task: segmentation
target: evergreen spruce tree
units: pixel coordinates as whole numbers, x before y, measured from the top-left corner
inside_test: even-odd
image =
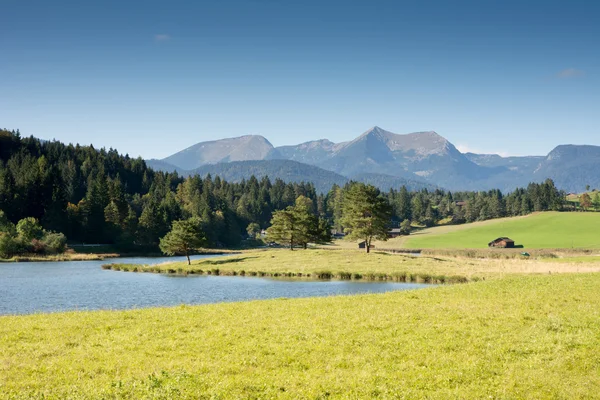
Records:
[[[188,265],[191,265],[190,253],[198,250],[206,245],[206,236],[201,228],[202,222],[199,218],[195,217],[186,220],[174,221],[170,232],[160,239],[160,248],[162,252],[168,255],[183,254],[187,257]]]
[[[348,239],[359,239],[364,240],[365,244],[366,252],[369,253],[372,240],[375,238],[381,240],[387,240],[388,231],[391,215],[391,208],[387,200],[380,195],[380,191],[372,185],[366,185],[362,183],[353,183],[347,192],[344,197],[342,222]]]

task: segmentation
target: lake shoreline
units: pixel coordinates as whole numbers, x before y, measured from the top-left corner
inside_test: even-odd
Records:
[[[106,259],[121,258],[143,257],[144,258],[160,258],[165,256],[161,253],[146,253],[132,252],[106,253],[102,252],[96,253],[74,253],[64,252],[66,253],[51,255],[27,254],[14,256],[10,258],[0,258],[0,263],[38,262],[58,262],[81,261],[102,261]],[[235,251],[233,250],[205,250],[207,251],[198,252],[189,255],[232,255],[241,253],[242,250]]]
[[[366,271],[362,272],[334,271],[325,270],[305,273],[301,272],[277,271],[252,271],[214,268],[210,269],[191,268],[187,269],[181,268],[170,268],[168,264],[150,265],[128,264],[111,263],[101,265],[102,269],[115,271],[139,273],[152,273],[181,276],[196,275],[229,276],[270,278],[280,278],[292,280],[319,280],[326,281],[331,280],[350,281],[386,282],[403,283],[448,284],[466,283],[472,281],[476,281],[480,279],[456,275],[451,276],[422,273],[414,273],[403,271],[391,273],[379,273]]]

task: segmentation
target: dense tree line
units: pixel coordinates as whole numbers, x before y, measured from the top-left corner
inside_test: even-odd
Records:
[[[256,223],[262,228],[268,227],[274,210],[281,210],[294,205],[299,195],[308,198],[315,213],[319,207],[315,187],[309,183],[285,183],[281,180],[257,179],[253,177],[239,183],[230,183],[218,178],[193,176],[185,179],[174,173],[156,172],[148,168],[142,159],[119,155],[116,150],[95,149],[91,146],[66,145],[56,141],[41,141],[32,137],[21,138],[19,132],[0,130],[0,209],[13,224],[26,217],[36,218],[46,230],[65,233],[70,242],[103,243],[115,244],[125,249],[135,246],[158,248],[159,240],[169,232],[174,221],[184,220],[195,217],[202,221],[202,229],[206,235],[207,243],[212,246],[234,246],[240,243],[249,223]]]
[[[35,218],[46,232],[64,233],[70,242],[111,243],[123,249],[145,247],[157,249],[160,241],[171,229],[174,222],[196,218],[209,246],[235,246],[249,233],[254,236],[262,229],[267,229],[279,211],[297,212],[301,207],[305,209],[313,227],[313,235],[330,225],[336,230],[358,231],[344,216],[344,198],[352,195],[353,182],[341,187],[335,184],[327,194],[318,194],[312,183],[286,183],[281,180],[251,178],[235,184],[218,178],[193,176],[184,178],[175,173],[156,172],[146,166],[143,159],[120,155],[115,149],[96,149],[92,146],[66,145],[56,141],[42,141],[31,137],[23,139],[17,131],[0,130],[0,209],[9,223],[15,224],[26,218]],[[390,210],[389,227],[401,226],[406,231],[410,229],[410,223],[430,226],[442,221],[454,223],[470,222],[508,216],[524,215],[535,211],[560,210],[564,208],[565,194],[556,189],[552,181],[548,180],[507,194],[497,190],[482,192],[451,192],[439,189],[410,192],[405,188],[382,193],[376,189],[375,198],[382,198]]]

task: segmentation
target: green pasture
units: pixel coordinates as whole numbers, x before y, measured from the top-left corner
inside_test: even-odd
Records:
[[[29,399],[135,399],[326,398],[427,398],[439,399],[526,398],[585,399],[600,396],[600,274],[549,274],[512,277],[388,294],[299,299],[282,299],[236,303],[122,311],[77,312],[0,317],[0,398]]]
[[[524,249],[572,248],[591,249],[600,248],[600,213],[584,212],[543,212],[523,217],[507,218],[454,226],[435,227],[416,232],[402,241],[404,248],[486,248],[489,242],[499,237],[508,237],[515,240],[516,245],[521,245]]]

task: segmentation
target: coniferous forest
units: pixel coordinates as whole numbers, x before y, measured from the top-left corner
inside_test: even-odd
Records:
[[[64,234],[70,243],[94,243],[113,244],[123,251],[145,248],[158,249],[160,239],[169,232],[174,221],[196,218],[200,219],[209,247],[235,247],[246,236],[248,225],[268,229],[274,211],[293,206],[301,195],[310,201],[313,214],[326,221],[336,230],[343,230],[343,198],[352,183],[342,187],[334,185],[328,193],[318,193],[312,183],[286,183],[279,179],[272,181],[266,177],[259,179],[254,177],[237,183],[230,183],[215,176],[183,178],[176,173],[156,172],[146,166],[144,160],[119,154],[117,150],[96,149],[92,146],[68,145],[55,141],[43,141],[32,137],[22,138],[18,131],[0,130],[0,210],[6,223],[16,225],[25,218],[35,218],[46,236],[54,232]],[[509,216],[524,215],[534,211],[563,210],[565,194],[557,189],[551,179],[541,184],[534,183],[506,194],[498,190],[482,192],[451,192],[441,189],[410,192],[405,188],[380,193],[392,210],[391,227],[399,227],[403,221],[411,221],[413,225],[432,226],[443,220],[448,223],[461,223]]]

